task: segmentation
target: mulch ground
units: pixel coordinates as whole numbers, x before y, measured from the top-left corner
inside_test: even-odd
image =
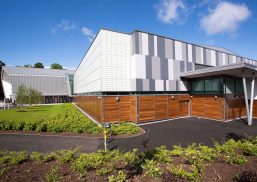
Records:
[[[28,181],[33,181],[37,182],[46,181],[46,174],[53,168],[58,164],[54,161],[47,163],[43,163],[27,161],[19,165],[0,164],[0,181],[10,182],[17,181],[27,182]],[[244,165],[228,164],[224,163],[222,160],[215,161],[210,163],[205,167],[204,174],[200,180],[204,182],[217,181],[225,181],[223,182],[235,181],[235,177],[245,171],[254,171],[257,175],[257,157],[247,157],[248,162]],[[108,181],[108,176],[100,176],[96,175],[95,171],[89,171],[86,177],[81,178],[79,174],[72,169],[71,164],[61,164],[57,174],[61,177],[61,181],[75,181],[73,182],[82,181],[88,181],[92,182],[99,181]],[[155,179],[147,177],[143,175],[133,175],[133,171],[126,170],[129,177],[127,181],[142,182],[152,182],[167,181],[163,178],[159,178]],[[182,182],[188,180],[182,179],[178,179],[175,177],[168,180],[173,181]]]

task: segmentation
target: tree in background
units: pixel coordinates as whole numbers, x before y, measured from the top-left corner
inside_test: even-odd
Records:
[[[53,63],[52,65],[51,63],[51,69],[58,69],[62,70],[63,69],[62,65],[61,65],[57,63]]]
[[[0,60],[0,69],[1,67],[7,65],[3,62],[5,61]]]
[[[25,107],[23,107],[27,104],[31,105],[33,104],[37,104],[41,103],[42,99],[42,93],[34,89],[30,88],[29,89],[27,88],[22,84],[23,85],[20,85],[16,94],[17,95],[16,102],[20,107],[20,110],[23,111],[25,110]]]
[[[28,104],[32,105],[33,104],[37,104],[41,103],[42,99],[42,93],[34,89],[29,88],[27,92],[28,92]]]
[[[44,67],[43,63],[39,62],[38,62],[34,64],[34,68],[44,68]]]
[[[27,64],[25,65],[23,66],[27,68],[32,68],[33,66],[31,64]]]
[[[27,104],[28,104],[27,89],[23,84],[21,85],[20,85],[16,94],[17,95],[16,102],[20,107],[20,111],[24,111],[24,105]]]

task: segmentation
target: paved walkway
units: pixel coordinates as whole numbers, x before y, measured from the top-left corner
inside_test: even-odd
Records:
[[[213,144],[213,140],[220,141],[226,140],[230,138],[239,139],[245,137],[246,133],[248,135],[257,136],[257,120],[254,120],[252,126],[248,126],[242,121],[234,121],[226,123],[212,120],[193,118],[186,118],[182,119],[178,119],[165,122],[141,126],[147,133],[139,136],[128,138],[109,138],[108,145],[109,149],[118,149],[125,151],[135,148],[142,150],[147,146],[154,147],[162,145],[166,145],[169,149],[173,145],[181,144],[183,146],[194,143],[202,143],[210,146]],[[99,138],[95,138],[71,136],[72,137],[64,136],[39,136],[4,134],[0,134],[0,150],[6,149],[18,151],[22,150],[31,151],[49,152],[64,149],[73,149],[82,145],[82,151],[87,152],[92,152],[103,148],[103,139]]]

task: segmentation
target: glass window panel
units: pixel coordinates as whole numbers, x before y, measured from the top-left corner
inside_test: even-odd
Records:
[[[203,92],[204,90],[204,80],[199,80],[201,81],[193,81],[192,86],[192,90],[196,92],[201,92],[199,91]]]
[[[229,78],[227,78],[226,81],[226,94],[234,94],[235,92],[235,82],[234,81],[236,80]]]
[[[211,80],[211,87],[212,91],[219,91],[220,90],[219,87],[219,79],[215,79]]]
[[[237,79],[236,82],[236,93],[238,93],[242,94],[244,92],[243,89],[243,84],[241,79]]]

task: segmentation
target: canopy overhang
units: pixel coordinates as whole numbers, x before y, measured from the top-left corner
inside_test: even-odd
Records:
[[[232,64],[228,65],[213,67],[206,68],[193,71],[185,72],[180,74],[180,77],[183,78],[198,78],[205,77],[222,75],[226,75],[236,77],[242,77],[242,72],[244,72],[244,76],[247,78],[252,78],[252,74],[253,72],[257,72],[257,66],[247,63],[235,63],[237,64]]]
[[[247,63],[235,63],[237,64],[233,64],[215,67],[211,67],[183,73],[180,74],[181,79],[190,79],[206,77],[225,75],[242,78],[244,91],[244,95],[245,101],[246,111],[247,115],[248,125],[252,125],[253,111],[253,101],[254,93],[255,81],[255,77],[257,70],[257,66]],[[251,80],[251,88],[247,88],[246,83],[246,78],[250,78]],[[249,93],[250,93],[250,107],[248,104],[248,98],[247,89],[251,89]]]

